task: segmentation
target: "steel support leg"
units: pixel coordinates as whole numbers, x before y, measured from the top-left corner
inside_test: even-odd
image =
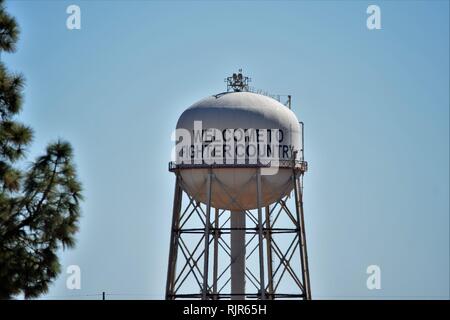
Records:
[[[168,264],[167,280],[166,285],[166,293],[165,297],[167,301],[173,299],[174,289],[174,283],[176,275],[176,264],[178,249],[178,243],[179,231],[178,233],[180,213],[182,200],[182,190],[180,182],[181,177],[177,172],[176,177],[174,195],[173,210],[172,219],[172,223],[169,253]]]
[[[218,253],[219,247],[218,249],[219,235],[220,237],[219,230],[219,209],[215,208],[214,229],[214,249],[213,270],[213,291],[214,299],[217,299],[218,290],[217,286],[218,274],[218,257],[219,251]]]
[[[209,252],[210,222],[211,200],[212,178],[212,174],[210,170],[207,177],[206,189],[207,195],[207,204],[205,221],[204,238],[204,260],[203,279],[202,300],[206,300],[208,293],[208,278],[209,264],[208,266],[209,260]]]
[[[300,246],[300,253],[302,272],[302,280],[303,282],[305,299],[310,301],[311,297],[308,261],[305,228],[303,208],[302,193],[300,182],[300,177],[294,170],[293,175],[294,190],[295,196],[296,215],[298,234]]]
[[[268,285],[268,297],[269,299],[273,299],[274,290],[273,283],[273,270],[272,249],[272,245],[271,241],[272,237],[271,231],[270,212],[270,207],[266,205],[265,209],[266,219],[265,224],[266,222],[266,230],[265,234],[267,247],[267,253]]]
[[[263,227],[262,210],[261,205],[262,201],[261,190],[261,170],[262,169],[258,168],[256,174],[257,199],[258,215],[258,229],[259,247],[260,281],[260,296],[261,300],[265,300],[266,298],[265,286],[264,275],[264,254],[263,249],[264,251],[263,245],[264,247],[263,240]]]

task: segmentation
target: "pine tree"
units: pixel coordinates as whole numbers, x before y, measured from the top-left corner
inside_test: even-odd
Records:
[[[27,148],[32,141],[33,135],[32,129],[16,120],[16,116],[20,113],[22,105],[22,92],[24,85],[24,78],[19,74],[14,74],[8,71],[4,64],[0,60],[0,299],[9,299],[21,294],[28,298],[36,297],[48,291],[48,287],[61,270],[57,253],[60,248],[73,247],[75,241],[74,236],[77,231],[80,214],[79,202],[82,200],[81,185],[78,180],[73,162],[73,152],[70,144],[64,141],[57,141],[48,145],[44,154],[25,167],[25,159]],[[19,31],[17,23],[5,10],[4,1],[0,0],[0,54],[15,52]]]

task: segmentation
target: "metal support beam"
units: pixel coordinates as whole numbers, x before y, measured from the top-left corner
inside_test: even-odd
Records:
[[[265,224],[266,222],[266,229],[265,233],[266,241],[267,253],[268,285],[268,297],[269,299],[273,299],[274,290],[273,283],[273,270],[272,249],[272,236],[271,232],[270,211],[270,207],[266,205],[265,209],[266,219]]]
[[[310,285],[303,208],[302,178],[304,171],[294,164],[292,171],[292,177],[295,200],[295,210],[289,207],[287,196],[266,207],[262,207],[263,178],[259,167],[256,171],[252,183],[256,183],[257,209],[231,211],[213,208],[212,198],[213,192],[221,192],[233,202],[234,198],[224,189],[220,189],[221,182],[214,174],[214,168],[210,168],[204,185],[206,196],[205,203],[197,202],[192,195],[186,194],[189,201],[182,206],[183,190],[183,181],[177,170],[176,175],[166,291],[166,299],[188,298],[197,299],[311,299]],[[289,245],[281,241],[287,237],[292,238]],[[300,259],[300,267],[292,263],[293,259]],[[229,258],[231,263],[221,264]]]
[[[212,181],[212,173],[210,169],[207,176],[206,188],[207,196],[207,204],[205,220],[204,239],[205,244],[204,255],[204,262],[203,279],[202,300],[206,300],[208,295],[208,278],[209,264],[208,266],[209,260],[209,246],[210,240],[209,242],[210,230],[210,219],[211,203]]]
[[[214,299],[217,299],[217,295],[218,293],[217,289],[218,273],[218,259],[219,251],[218,253],[219,248],[218,246],[220,234],[219,233],[219,209],[215,208],[214,229],[214,251],[213,272],[213,291]]]
[[[180,183],[181,178],[178,172],[176,174],[176,178],[174,194],[173,210],[172,219],[172,224],[170,242],[168,263],[168,267],[166,287],[166,300],[173,299],[176,268],[177,252],[178,252],[179,222],[182,200],[182,191]]]
[[[300,177],[294,170],[293,175],[294,191],[295,195],[296,213],[298,233],[300,248],[300,253],[302,272],[302,280],[304,288],[305,299],[310,301],[311,296],[308,261],[307,250],[305,229],[303,209],[302,192],[300,182],[299,184]]]

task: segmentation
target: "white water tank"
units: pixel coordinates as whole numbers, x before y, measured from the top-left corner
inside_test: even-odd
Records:
[[[292,176],[292,166],[287,165],[292,160],[296,152],[300,153],[301,143],[301,131],[298,119],[290,109],[276,100],[264,95],[248,92],[228,92],[216,95],[209,96],[194,104],[183,112],[177,123],[177,129],[183,128],[193,133],[194,128],[194,121],[202,121],[202,129],[214,128],[219,130],[232,129],[249,129],[278,130],[280,167],[277,173],[272,175],[261,175],[261,207],[270,205],[289,193],[293,189]],[[207,199],[207,190],[206,183],[209,169],[214,176],[212,180],[211,206],[216,208],[239,211],[257,208],[257,201],[256,168],[252,166],[241,165],[229,166],[215,166],[211,169],[205,166],[197,165],[180,165],[179,170],[184,191],[199,202],[206,203]],[[175,163],[181,163],[177,153]]]

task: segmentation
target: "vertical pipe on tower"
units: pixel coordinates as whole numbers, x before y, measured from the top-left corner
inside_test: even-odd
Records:
[[[231,211],[230,215],[231,238],[230,242],[231,246],[231,300],[245,300],[245,271],[246,249],[245,243],[246,213],[245,211]]]

